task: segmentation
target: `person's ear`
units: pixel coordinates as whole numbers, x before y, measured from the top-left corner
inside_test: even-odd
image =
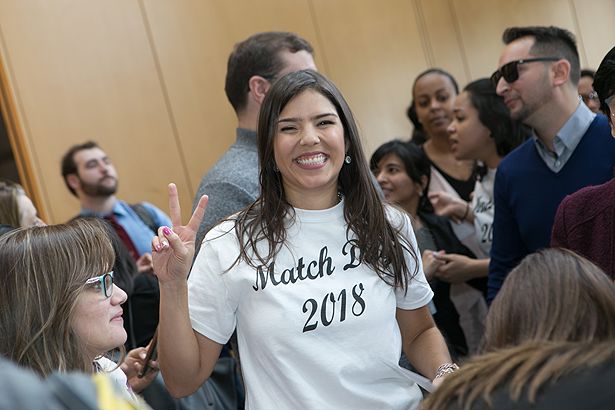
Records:
[[[553,85],[558,86],[562,85],[567,83],[570,79],[571,66],[569,61],[564,59],[559,60],[552,64],[553,81]]]
[[[66,176],[66,180],[68,184],[73,190],[78,190],[76,189],[80,187],[80,182],[78,176],[75,174],[70,174]]]
[[[260,105],[263,101],[265,97],[271,86],[270,82],[262,76],[254,75],[248,81],[250,97]]]
[[[422,175],[420,178],[420,182],[419,184],[421,188],[421,192],[423,192],[426,188],[429,181],[429,177],[426,175]]]

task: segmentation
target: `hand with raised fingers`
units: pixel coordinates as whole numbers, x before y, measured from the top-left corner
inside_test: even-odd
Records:
[[[177,280],[186,280],[190,269],[195,251],[195,240],[197,231],[204,215],[208,199],[206,195],[201,197],[197,206],[189,221],[186,225],[181,225],[181,212],[176,185],[172,183],[168,187],[170,217],[173,228],[164,226],[159,228],[158,233],[152,240],[152,255],[154,271],[160,283],[171,282]]]

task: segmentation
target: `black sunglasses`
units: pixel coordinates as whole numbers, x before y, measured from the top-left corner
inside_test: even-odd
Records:
[[[491,77],[491,81],[493,86],[497,88],[497,84],[502,77],[506,82],[510,84],[516,81],[519,77],[518,66],[524,64],[534,62],[538,62],[557,61],[561,59],[558,57],[539,57],[533,58],[523,59],[512,61],[504,65],[494,72]]]

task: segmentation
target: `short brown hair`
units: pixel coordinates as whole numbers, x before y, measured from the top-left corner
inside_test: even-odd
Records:
[[[293,33],[287,32],[261,32],[253,35],[236,45],[228,60],[225,84],[225,91],[228,99],[237,114],[246,107],[247,99],[247,94],[249,90],[249,80],[253,75],[258,75],[272,82],[284,68],[283,61],[280,57],[280,52],[285,50],[295,53],[301,51],[306,51],[313,55],[313,49],[308,41]]]

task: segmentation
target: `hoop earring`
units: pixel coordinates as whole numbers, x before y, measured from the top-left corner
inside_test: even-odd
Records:
[[[352,157],[351,159],[350,155],[346,155],[344,161],[346,164],[350,164],[352,161]]]

